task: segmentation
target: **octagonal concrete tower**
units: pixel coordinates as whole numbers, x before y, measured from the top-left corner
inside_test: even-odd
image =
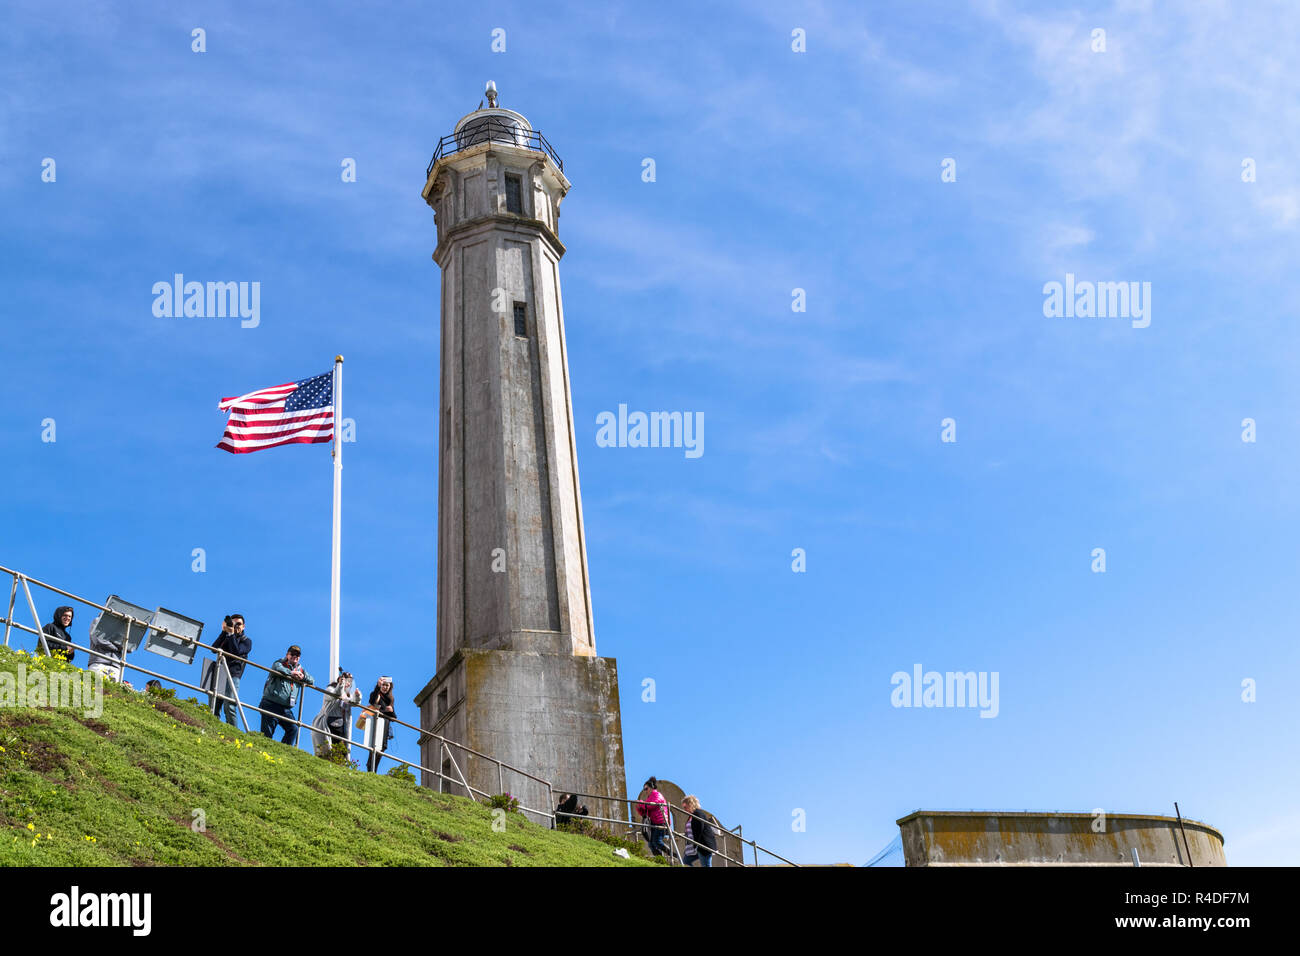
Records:
[[[441,269],[441,362],[438,539],[437,673],[415,699],[421,709],[422,763],[490,794],[508,790],[532,809],[547,810],[547,788],[458,747],[447,748],[432,733],[505,762],[570,791],[624,796],[625,787],[616,662],[596,655],[559,278],[559,207],[571,186],[552,147],[521,114],[498,106],[495,85],[488,83],[487,105],[468,114],[442,139],[428,168],[422,196],[434,210],[438,242],[433,257]]]

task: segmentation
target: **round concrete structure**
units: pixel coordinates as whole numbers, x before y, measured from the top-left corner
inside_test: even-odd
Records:
[[[917,811],[898,820],[906,866],[1056,865],[1101,866],[1226,866],[1222,833],[1199,821],[1156,815],[1126,814],[978,811]]]

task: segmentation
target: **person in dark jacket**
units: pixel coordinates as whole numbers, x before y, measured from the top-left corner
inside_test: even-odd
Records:
[[[717,850],[716,836],[711,822],[712,816],[702,809],[698,800],[694,795],[689,795],[684,798],[682,806],[689,814],[689,832],[685,834],[689,839],[683,853],[683,863],[688,866],[697,864],[703,867],[711,867],[712,856]]]
[[[566,794],[555,810],[555,825],[562,826],[573,821],[575,817],[589,815],[588,808],[584,805],[579,805],[577,794]]]
[[[283,742],[292,746],[296,744],[298,728],[294,717],[293,708],[302,685],[314,685],[314,678],[300,666],[301,647],[292,644],[288,649],[284,658],[274,663],[265,683],[259,708],[270,713],[261,714],[261,733],[272,740],[278,723],[283,727]]]
[[[386,751],[393,734],[390,720],[395,718],[393,683],[391,677],[381,676],[370,696],[367,707],[364,745],[371,750],[367,763],[367,772],[377,772],[381,753]]]
[[[44,635],[44,645],[48,646],[49,654],[71,662],[75,654],[69,629],[75,613],[71,606],[61,606],[56,609],[52,622],[41,628]],[[39,656],[45,656],[46,650],[39,639],[35,653]]]
[[[237,695],[242,675],[251,652],[252,642],[245,632],[245,620],[243,615],[236,613],[225,617],[221,633],[213,644],[214,648],[225,651],[227,655],[225,659],[229,672],[228,695],[233,698]],[[226,723],[237,727],[235,703],[233,699],[224,701],[214,695],[213,713],[220,715],[224,702],[224,715]],[[219,679],[214,686],[220,686]]]

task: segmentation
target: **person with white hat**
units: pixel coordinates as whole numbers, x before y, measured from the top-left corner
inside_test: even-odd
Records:
[[[361,702],[361,690],[354,688],[353,675],[345,670],[341,670],[337,680],[326,686],[321,708],[312,723],[311,737],[315,753],[322,758],[328,758],[337,740],[347,745],[350,739],[349,728],[351,709]]]
[[[369,698],[368,707],[357,723],[365,729],[364,746],[371,751],[367,763],[367,772],[377,772],[381,753],[387,750],[387,746],[393,735],[391,721],[395,716],[393,685],[392,677],[381,675]]]

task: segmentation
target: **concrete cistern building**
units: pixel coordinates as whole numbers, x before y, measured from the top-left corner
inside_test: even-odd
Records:
[[[1121,814],[979,811],[917,811],[898,820],[906,866],[1053,865],[1099,866],[1226,866],[1222,834],[1202,822],[1159,815]]]

